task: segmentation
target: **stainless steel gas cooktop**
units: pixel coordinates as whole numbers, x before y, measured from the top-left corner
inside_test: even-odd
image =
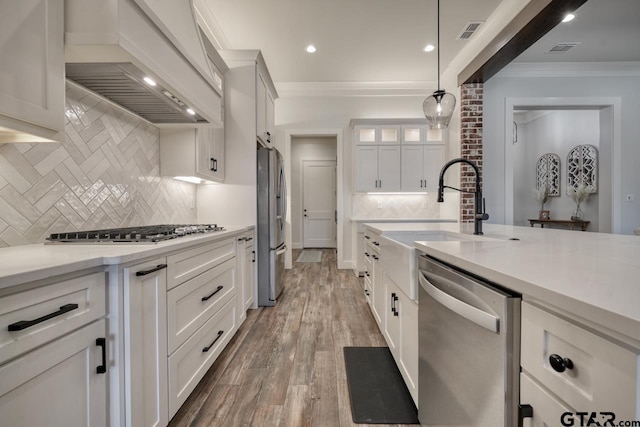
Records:
[[[201,233],[207,233],[219,231],[224,231],[225,229],[214,224],[171,224],[167,225],[158,225],[110,229],[54,233],[49,236],[46,243],[129,243],[153,243]]]

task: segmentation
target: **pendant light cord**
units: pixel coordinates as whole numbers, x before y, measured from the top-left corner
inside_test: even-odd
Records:
[[[440,91],[440,34],[439,30],[440,26],[440,14],[439,10],[440,0],[437,0],[437,54],[437,73],[438,91]]]

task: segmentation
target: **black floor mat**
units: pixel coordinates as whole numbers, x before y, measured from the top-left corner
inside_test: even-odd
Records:
[[[353,421],[355,423],[382,424],[419,424],[416,408],[388,347],[344,347],[344,354]]]

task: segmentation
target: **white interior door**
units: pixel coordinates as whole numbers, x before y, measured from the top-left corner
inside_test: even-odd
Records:
[[[317,161],[303,161],[303,247],[308,248],[315,247],[336,248],[336,161],[324,160]]]

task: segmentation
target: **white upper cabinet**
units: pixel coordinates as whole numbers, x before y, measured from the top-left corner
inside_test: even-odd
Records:
[[[354,192],[429,192],[437,190],[439,172],[445,161],[446,148],[441,131],[430,131],[422,119],[390,119],[386,120],[382,119],[364,119],[360,120],[352,120],[354,148]]]
[[[64,89],[64,7],[63,0],[19,0],[21,1],[3,1],[0,16],[0,56],[2,63],[0,67],[0,142],[32,142],[61,141],[64,135]]]
[[[257,138],[258,142],[265,146],[270,147],[275,143],[275,100],[279,97],[263,58],[260,50],[224,50],[219,52],[230,69],[225,78],[230,91],[235,90],[250,98],[243,98],[243,102],[236,102],[230,107],[235,120],[243,123],[241,134],[236,136],[246,139],[251,131],[251,138]],[[255,123],[255,129],[250,129],[251,123]]]
[[[436,191],[438,187],[438,182],[439,172],[445,162],[445,144],[429,144],[427,145],[402,145],[401,177],[402,191],[409,191],[423,192],[427,191]]]
[[[199,127],[195,129],[180,129],[162,128],[160,134],[160,171],[162,177],[185,177],[196,184],[200,180],[220,182],[224,182],[224,129],[220,128]]]
[[[262,74],[258,70],[256,77],[256,122],[257,130],[256,135],[264,144],[271,145],[275,140],[275,134],[274,99]]]
[[[355,191],[368,192],[400,191],[400,146],[389,146],[385,145],[375,146],[364,145],[356,147],[356,154],[355,158],[356,164],[355,187]]]
[[[400,135],[401,131],[400,126],[368,126],[364,125],[362,126],[355,126],[355,132],[354,132],[356,144],[395,144],[400,142]]]

